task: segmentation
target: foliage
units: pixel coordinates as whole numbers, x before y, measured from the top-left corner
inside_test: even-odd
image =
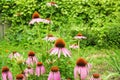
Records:
[[[34,11],[38,11],[40,13],[40,17],[43,18],[51,18],[51,19],[53,22],[51,29],[52,32],[59,32],[59,35],[63,37],[66,35],[69,35],[68,38],[69,39],[74,36],[79,32],[88,37],[88,39],[87,40],[82,42],[81,44],[88,46],[89,45],[93,45],[102,46],[100,47],[111,45],[115,45],[119,47],[120,40],[119,39],[117,36],[119,36],[119,31],[120,27],[118,22],[116,21],[119,20],[119,14],[120,8],[119,6],[120,4],[118,0],[110,0],[112,1],[106,0],[107,1],[102,0],[98,1],[91,0],[85,1],[87,0],[82,0],[76,1],[78,0],[72,1],[65,1],[67,0],[56,1],[57,5],[59,6],[58,8],[52,7],[48,7],[47,8],[46,3],[50,1],[44,0],[32,0],[28,1],[22,0],[12,0],[8,1],[2,0],[0,2],[1,7],[0,11],[2,16],[3,22],[6,20],[10,22],[11,23],[11,27],[7,34],[6,33],[7,37],[6,37],[9,41],[16,42],[16,44],[19,44],[20,40],[22,41],[23,40],[23,43],[27,43],[31,45],[31,41],[32,42],[38,38],[33,35],[37,35],[36,30],[35,29],[31,31],[31,29],[25,29],[29,32],[25,32],[24,29],[25,27],[30,28],[30,27],[28,24],[31,19],[31,15],[32,15]],[[42,35],[46,35],[45,34],[43,31]],[[32,38],[34,38],[29,41],[30,37]],[[39,28],[35,28],[38,29],[40,29],[40,25],[39,24]],[[13,33],[15,34],[10,35],[8,34]],[[24,40],[22,39],[20,38],[23,38],[24,35]],[[44,31],[46,30],[44,28],[44,30],[42,29]],[[116,32],[117,29],[117,34]],[[61,28],[62,26],[62,30]],[[69,30],[68,28],[69,26]]]

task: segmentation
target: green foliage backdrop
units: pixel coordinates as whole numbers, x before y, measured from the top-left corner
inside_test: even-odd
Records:
[[[82,45],[83,44],[87,46],[92,45],[92,46],[95,45],[103,47],[104,46],[115,46],[120,47],[119,45],[120,43],[120,22],[119,24],[120,19],[119,14],[120,16],[120,1],[118,0],[95,0],[97,1],[91,0],[57,0],[55,1],[59,7],[57,8],[52,7],[52,8],[47,7],[46,4],[49,0],[6,0],[1,0],[0,3],[0,13],[2,16],[3,24],[5,20],[11,23],[11,27],[10,28],[7,32],[5,37],[9,42],[13,42],[18,45],[20,43],[25,45],[26,43],[28,46],[28,43],[33,45],[41,41],[38,40],[40,40],[38,36],[35,36],[39,33],[37,33],[37,29],[40,29],[42,37],[44,37],[45,36],[46,28],[42,26],[46,26],[48,25],[40,24],[39,27],[35,28],[35,27],[39,25],[34,25],[36,26],[32,27],[29,25],[28,24],[34,11],[38,11],[40,13],[40,17],[43,18],[52,18],[50,19],[54,22],[53,23],[51,26],[50,24],[52,31],[53,34],[56,34],[57,37],[59,35],[54,32],[59,32],[57,31],[61,30],[59,34],[60,36],[62,33],[62,37],[64,37],[67,35],[66,39],[70,39],[74,36],[79,32],[80,32],[87,37],[87,40],[84,41],[80,44]],[[62,26],[62,31],[61,29]]]

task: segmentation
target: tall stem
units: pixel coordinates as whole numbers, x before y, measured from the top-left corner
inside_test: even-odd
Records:
[[[80,49],[80,40],[78,40],[78,55],[80,55],[80,51],[79,53]]]

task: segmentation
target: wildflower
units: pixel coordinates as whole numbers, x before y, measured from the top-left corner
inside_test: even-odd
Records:
[[[12,73],[10,72],[8,67],[7,66],[3,66],[5,67],[2,67],[2,80],[13,80],[12,75]]]
[[[25,76],[23,74],[20,74],[16,75],[16,80],[25,80]]]
[[[45,73],[45,68],[41,62],[38,62],[36,68],[36,75],[39,76]]]
[[[24,63],[25,61],[23,57],[21,56],[22,57],[17,57],[16,59],[16,63],[19,64],[19,65]]]
[[[71,78],[67,78],[67,80],[73,80]]]
[[[76,79],[85,80],[89,72],[90,67],[86,60],[82,59],[84,58],[79,58],[76,63],[76,65],[74,69],[74,78]]]
[[[27,58],[26,63],[29,65],[33,65],[35,62],[37,64],[38,61],[36,57],[34,52],[32,51],[31,50],[28,54],[28,60]]]
[[[6,53],[10,52],[8,51],[10,50],[5,50]]]
[[[71,46],[70,44],[70,48],[75,49],[79,48],[80,47],[76,44],[72,44]]]
[[[44,40],[52,42],[54,42],[57,38],[52,35],[53,34],[48,34],[44,39]]]
[[[57,66],[53,66],[51,69],[50,74],[49,72],[48,80],[61,80],[59,69]]]
[[[78,39],[86,39],[86,37],[79,33],[73,38]]]
[[[94,75],[93,73],[93,78],[89,79],[92,80],[101,80],[100,77],[100,75],[95,73]]]
[[[37,22],[37,23],[42,22],[45,20],[41,18],[40,17],[40,16],[38,12],[36,11],[35,11],[32,16],[32,20],[28,23],[31,24],[33,24]]]
[[[53,55],[51,54],[56,54],[54,55],[58,54],[58,58],[60,58],[60,57],[61,51],[65,57],[69,56],[70,58],[71,56],[70,50],[69,52],[65,47],[65,43],[63,39],[62,38],[58,38],[60,39],[57,39],[55,43],[55,47],[50,50],[50,54]]]
[[[46,4],[48,7],[55,6],[57,9],[58,7],[58,5],[54,2],[50,2]]]
[[[31,75],[33,75],[34,71],[33,68],[32,68],[28,66],[24,71],[26,77],[28,77],[29,73]]]
[[[8,57],[11,59],[16,58],[21,56],[20,53],[19,53],[15,51],[11,53],[11,55],[10,53]]]

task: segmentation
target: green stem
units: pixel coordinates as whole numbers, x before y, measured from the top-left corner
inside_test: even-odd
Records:
[[[22,71],[23,71],[22,66],[20,63],[19,66],[21,70]]]
[[[78,40],[78,55],[80,55],[79,51],[80,49],[80,40]]]

